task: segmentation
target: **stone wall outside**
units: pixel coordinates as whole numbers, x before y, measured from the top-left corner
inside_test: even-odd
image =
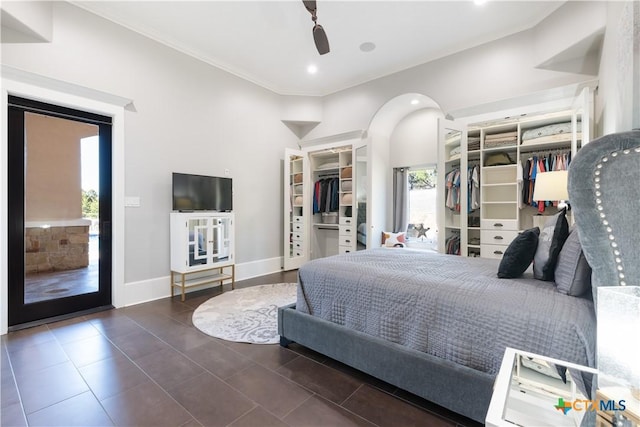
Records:
[[[76,269],[89,266],[89,226],[66,226],[58,227],[54,226],[49,228],[35,227],[25,228],[25,274]]]

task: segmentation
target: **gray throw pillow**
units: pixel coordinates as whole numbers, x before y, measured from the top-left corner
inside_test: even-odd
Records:
[[[554,274],[558,256],[563,245],[569,234],[569,228],[564,209],[556,214],[548,218],[540,234],[536,251],[534,258],[533,267],[534,277],[541,280],[550,281],[554,281]]]
[[[591,289],[591,268],[587,262],[582,250],[577,229],[573,229],[570,233],[561,250],[558,259],[555,271],[555,282],[559,292],[572,296],[581,296]]]

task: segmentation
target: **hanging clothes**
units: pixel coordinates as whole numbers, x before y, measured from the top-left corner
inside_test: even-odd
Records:
[[[460,237],[458,234],[454,234],[448,238],[447,239],[445,243],[446,247],[446,253],[449,254],[456,255],[460,255],[461,253],[460,241]]]
[[[468,168],[468,214],[480,208],[480,195],[479,197],[480,189],[480,165],[475,165],[475,166]]]
[[[339,208],[339,178],[335,177],[330,178],[325,178],[317,180],[314,184],[313,207],[313,213],[330,212],[337,212]]]
[[[459,212],[460,210],[460,169],[454,169],[447,174],[445,179],[446,181],[446,191],[445,206],[450,209]]]
[[[539,173],[543,173],[547,171],[546,164],[546,157],[543,156],[538,159],[538,171]],[[540,213],[544,213],[546,201],[537,201],[538,206],[538,212]]]
[[[520,189],[521,199],[520,209],[526,206],[531,206],[537,208],[539,213],[543,213],[546,207],[551,206],[557,206],[558,201],[539,201],[533,200],[533,195],[535,187],[535,182],[537,174],[549,171],[567,170],[571,160],[571,152],[555,152],[546,154],[542,153],[537,153],[525,160],[521,160],[521,164],[522,171],[517,174],[522,177],[522,185]]]

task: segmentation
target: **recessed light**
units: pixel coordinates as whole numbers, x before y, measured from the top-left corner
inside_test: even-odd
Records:
[[[487,0],[473,0],[475,4],[479,6],[485,4]]]
[[[414,99],[410,101],[411,105],[415,105],[419,104],[420,101],[418,99]]]
[[[317,66],[313,64],[312,64],[307,67],[308,74],[316,74],[318,70]]]
[[[363,42],[359,47],[362,52],[369,52],[373,51],[376,47],[376,46],[374,43],[370,42]]]

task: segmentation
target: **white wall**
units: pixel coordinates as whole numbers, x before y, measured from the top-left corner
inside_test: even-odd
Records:
[[[162,45],[66,3],[55,3],[52,43],[2,44],[2,63],[23,70],[132,99],[135,111],[128,111],[125,120],[125,195],[141,197],[141,207],[126,209],[125,248],[126,252],[125,283],[167,278],[169,271],[169,212],[171,208],[171,171],[177,171],[222,176],[227,168],[234,181],[234,209],[236,213],[237,262],[241,264],[273,259],[269,266],[278,265],[282,249],[282,230],[272,225],[281,223],[281,179],[284,147],[297,147],[296,137],[280,120],[280,97],[269,91]],[[169,291],[168,282],[162,283],[164,295]],[[259,271],[259,267],[251,266],[252,271]]]
[[[391,167],[405,167],[422,166],[430,164],[437,165],[438,151],[437,133],[438,127],[437,119],[444,116],[439,110],[427,109],[422,109],[409,114],[400,121],[392,132],[390,140],[390,159]]]
[[[615,132],[630,130],[635,127],[640,127],[640,59],[640,3],[636,1],[609,2],[607,12],[607,26],[608,30],[605,36],[600,67],[600,82],[596,107],[596,135],[603,135]]]
[[[24,43],[50,41],[52,36],[53,29],[52,24],[52,2],[44,1],[28,1],[24,2],[4,1],[0,12],[2,21],[2,30],[1,34],[3,42],[19,42]]]

